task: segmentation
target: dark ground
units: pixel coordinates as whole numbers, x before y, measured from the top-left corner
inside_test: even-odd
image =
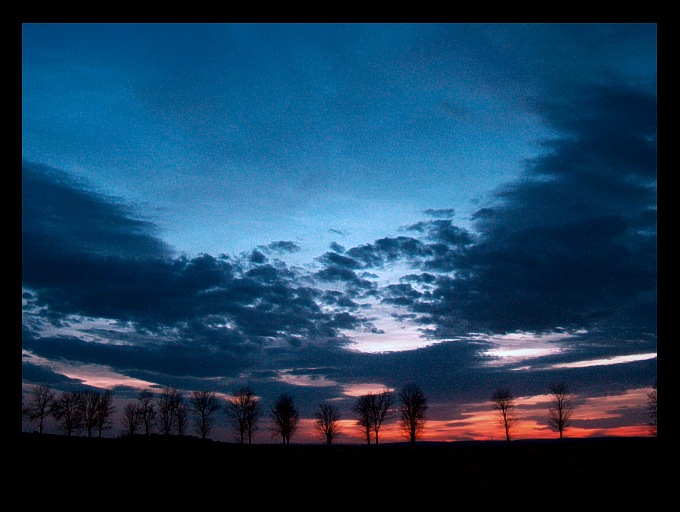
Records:
[[[155,494],[183,490],[214,489],[218,494],[249,490],[322,490],[381,489],[394,491],[447,490],[452,497],[487,491],[491,493],[519,492],[555,489],[558,496],[574,499],[587,491],[619,494],[656,495],[661,468],[658,463],[656,438],[607,438],[540,441],[423,443],[412,447],[407,444],[363,445],[288,445],[268,444],[240,445],[186,437],[85,438],[22,433],[20,443],[21,475],[29,482],[40,481],[40,492],[44,495],[98,488],[117,489],[146,489]]]

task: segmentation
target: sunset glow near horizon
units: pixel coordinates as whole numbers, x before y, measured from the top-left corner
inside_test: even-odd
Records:
[[[357,397],[416,383],[426,395],[429,407],[421,441],[505,440],[491,397],[496,389],[509,388],[516,400],[512,439],[553,439],[558,435],[548,424],[551,384],[565,382],[572,394],[573,414],[565,437],[650,436],[646,402],[657,377],[657,26],[653,24],[379,24],[238,24],[25,24],[22,29],[22,386],[25,398],[40,383],[60,391],[112,389],[118,415],[143,389],[214,390],[222,404],[242,385],[252,386],[264,409],[254,442],[278,442],[269,434],[269,409],[281,392],[293,395],[302,419],[291,443],[323,442],[314,428],[315,409],[326,400],[338,406],[342,420],[338,443],[364,443],[351,411]],[[379,436],[382,443],[406,440],[398,425],[398,399]],[[221,411],[211,438],[228,442],[235,437]],[[119,436],[122,428],[117,416],[106,436]],[[50,419],[46,431],[60,432]]]

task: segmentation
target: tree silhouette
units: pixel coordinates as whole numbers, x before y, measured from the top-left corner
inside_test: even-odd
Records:
[[[371,415],[373,400],[372,394],[366,394],[358,397],[353,405],[352,410],[354,414],[357,426],[365,438],[368,445],[371,445],[372,421],[372,413]]]
[[[504,430],[507,442],[510,442],[511,438],[511,429],[516,421],[516,417],[514,413],[514,396],[508,388],[499,388],[492,394],[492,401],[495,409],[499,411],[501,416],[500,422]]]
[[[229,399],[225,408],[225,412],[229,418],[231,423],[235,430],[240,444],[244,444],[246,437],[249,445],[252,441],[252,435],[256,431],[261,412],[261,405],[252,388],[248,386],[243,386],[236,391]]]
[[[319,405],[317,410],[315,413],[315,427],[326,441],[326,445],[331,445],[334,438],[340,434],[340,414],[337,406],[328,402],[324,402]]]
[[[405,435],[410,441],[411,445],[415,444],[417,438],[424,427],[426,421],[425,414],[428,408],[427,400],[426,396],[418,385],[412,383],[408,383],[399,391],[400,404],[400,424]]]
[[[192,393],[190,401],[196,417],[196,423],[199,434],[202,439],[206,439],[209,435],[212,429],[214,422],[213,414],[221,408],[215,392],[204,390],[197,390]]]
[[[123,414],[121,418],[121,422],[124,427],[124,433],[131,436],[135,434],[139,425],[140,421],[140,416],[138,412],[138,407],[133,403],[127,403],[123,410]]]
[[[139,422],[144,429],[145,436],[149,436],[155,424],[156,412],[155,404],[153,402],[153,393],[148,390],[142,390],[138,396],[137,413]]]
[[[91,390],[85,390],[80,393],[80,398],[78,402],[78,407],[83,427],[85,428],[88,437],[92,437],[92,431],[96,428],[97,422],[97,417],[101,395],[99,392]]]
[[[374,437],[375,435],[375,443],[377,446],[379,439],[379,432],[385,419],[391,414],[391,409],[390,409],[394,402],[394,394],[386,389],[385,391],[373,396],[375,397],[372,418]]]
[[[176,414],[177,392],[176,388],[164,387],[161,391],[157,399],[158,415],[158,423],[161,434],[166,436],[171,434],[176,425]]]
[[[57,421],[62,423],[63,429],[69,437],[80,428],[82,419],[81,412],[81,407],[80,403],[82,399],[81,393],[73,391],[68,391],[62,393],[54,402],[51,411],[52,415]]]
[[[650,425],[650,434],[653,436],[657,436],[657,381],[655,381],[652,386],[652,390],[648,393],[647,398],[647,411],[650,418],[649,427]]]
[[[290,444],[290,437],[294,434],[298,427],[299,419],[299,413],[294,403],[293,397],[286,393],[282,393],[276,400],[271,410],[272,426],[272,431],[274,435],[280,435],[284,445]]]
[[[552,396],[552,401],[549,410],[549,425],[559,432],[559,436],[560,442],[563,438],[563,432],[570,424],[570,420],[572,413],[572,404],[571,395],[565,383],[553,383],[548,387]]]
[[[52,408],[55,398],[55,394],[47,385],[40,385],[33,388],[28,397],[27,403],[22,412],[31,420],[37,420],[38,424],[38,432],[42,435],[45,421],[51,414]]]
[[[115,411],[115,408],[113,402],[113,395],[111,390],[105,390],[101,395],[98,408],[97,409],[95,426],[97,430],[98,436],[100,439],[104,430],[110,428],[110,418]]]
[[[175,411],[177,434],[180,436],[184,435],[186,431],[188,426],[189,414],[189,408],[185,401],[182,393],[177,391],[175,398]]]
[[[368,444],[370,444],[372,434],[375,439],[376,446],[379,440],[379,432],[385,419],[389,416],[391,412],[390,408],[394,402],[394,394],[388,390],[384,390],[383,392],[375,394],[369,393],[359,396],[355,402],[352,409],[355,416],[356,424],[366,438]]]

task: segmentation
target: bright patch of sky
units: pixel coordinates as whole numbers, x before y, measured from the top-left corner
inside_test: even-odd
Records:
[[[560,363],[552,365],[551,368],[582,368],[596,366],[602,366],[628,363],[657,358],[657,353],[644,353],[642,354],[637,354],[618,356],[602,359],[581,361],[566,363]]]
[[[558,342],[573,338],[576,332],[585,333],[581,330],[573,333],[565,332],[538,333],[524,332],[517,332],[498,335],[476,334],[472,335],[471,339],[490,342],[498,347],[483,352],[484,356],[489,356],[494,359],[487,362],[487,366],[498,366],[514,364],[526,360],[557,354],[564,351]]]
[[[391,314],[398,313],[396,309],[385,305],[375,304],[371,310],[371,315],[375,315],[373,322],[376,332],[353,332],[349,334],[353,341],[347,348],[358,352],[369,353],[397,352],[417,349],[448,340],[431,340],[424,337],[421,332],[422,328],[405,321],[394,318]]]
[[[386,390],[391,391],[395,390],[388,387],[383,384],[371,383],[365,383],[361,384],[357,384],[343,385],[342,387],[344,396],[357,397],[366,394],[371,393],[375,394],[380,393]]]

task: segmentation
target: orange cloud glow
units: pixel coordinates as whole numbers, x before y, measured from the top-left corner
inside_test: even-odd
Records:
[[[384,384],[368,383],[365,384],[355,384],[347,386],[343,386],[343,394],[347,396],[358,397],[364,394],[373,393],[380,393],[387,389],[392,392],[394,390],[386,387]]]
[[[144,389],[158,386],[151,382],[129,377],[113,371],[109,368],[104,366],[91,364],[78,366],[63,362],[48,361],[23,350],[24,357],[32,363],[38,366],[46,367],[55,372],[69,378],[78,380],[86,385],[104,389],[111,389],[118,386],[125,386],[140,389]]]

